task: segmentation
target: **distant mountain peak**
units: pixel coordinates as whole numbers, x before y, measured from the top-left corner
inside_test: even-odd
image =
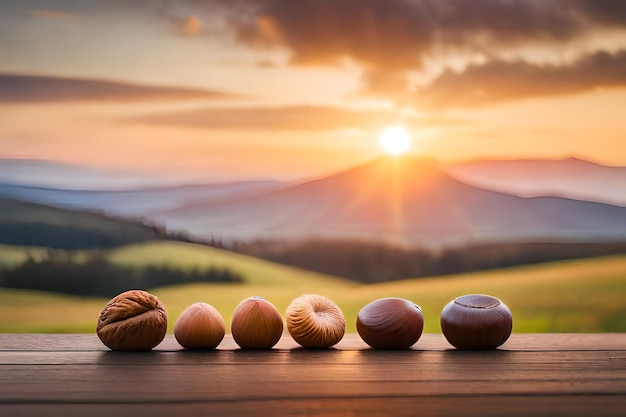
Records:
[[[464,183],[491,190],[529,197],[546,196],[559,196],[626,206],[626,167],[606,165],[573,156],[563,159],[486,160],[449,165],[444,168],[451,175]]]
[[[364,174],[380,176],[397,176],[395,175],[412,176],[425,175],[431,177],[435,175],[439,176],[443,176],[447,175],[439,163],[439,162],[432,158],[423,157],[411,155],[405,155],[401,156],[382,156],[340,172],[327,178],[342,175],[355,175]]]
[[[298,184],[286,189],[274,191],[280,195],[294,191],[303,196],[309,194],[316,195],[322,198],[331,194],[339,194],[354,193],[350,190],[359,190],[360,198],[375,201],[389,197],[389,193],[400,192],[404,195],[437,188],[460,187],[465,187],[446,173],[439,163],[434,159],[407,155],[399,157],[379,157],[345,170],[320,178]]]

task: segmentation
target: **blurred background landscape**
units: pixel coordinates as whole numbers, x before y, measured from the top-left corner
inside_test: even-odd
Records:
[[[392,296],[410,299],[424,309],[426,332],[439,332],[439,312],[448,301],[466,293],[487,293],[501,298],[513,311],[515,332],[626,332],[626,64],[626,4],[610,1],[478,1],[380,0],[308,1],[269,0],[9,1],[0,6],[0,332],[93,332],[98,314],[108,299],[129,288],[143,288],[156,294],[167,307],[170,329],[183,308],[199,300],[216,306],[228,324],[235,305],[248,296],[261,295],[283,312],[292,299],[304,293],[318,293],[333,299],[343,310],[352,333],[359,308],[378,298]]]

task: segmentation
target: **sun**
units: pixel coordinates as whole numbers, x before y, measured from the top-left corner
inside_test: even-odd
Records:
[[[379,143],[385,153],[392,155],[401,155],[406,153],[410,148],[410,135],[407,129],[398,125],[393,125],[385,128],[381,133],[379,137]]]

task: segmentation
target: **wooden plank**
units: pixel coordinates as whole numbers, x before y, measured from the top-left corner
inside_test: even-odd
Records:
[[[517,352],[497,357],[484,354],[451,354],[447,352],[423,352],[416,354],[413,362],[399,362],[380,360],[372,361],[358,352],[344,351],[330,354],[333,359],[320,363],[307,363],[306,358],[310,355],[280,355],[264,363],[240,363],[234,366],[231,362],[203,363],[156,362],[150,363],[99,363],[76,365],[0,365],[0,402],[12,400],[29,401],[127,401],[129,393],[133,393],[133,401],[144,402],[175,401],[205,401],[213,399],[292,398],[323,398],[341,396],[364,396],[459,395],[482,393],[493,395],[574,394],[626,394],[626,353],[582,352],[571,358],[563,354],[545,358],[543,353]],[[180,356],[172,353],[151,355],[170,357]],[[220,357],[237,356],[231,352]],[[128,359],[138,355],[124,354]]]
[[[63,402],[67,403],[82,402],[156,403],[167,402],[238,401],[268,399],[314,399],[350,397],[372,398],[376,397],[447,396],[488,395],[492,396],[521,395],[557,395],[566,396],[589,395],[626,395],[623,388],[617,386],[626,382],[623,378],[598,380],[577,379],[573,380],[552,379],[538,380],[512,380],[508,379],[469,381],[465,379],[445,381],[417,375],[413,381],[380,381],[373,379],[354,381],[337,380],[319,381],[292,378],[282,381],[255,380],[248,383],[242,383],[240,378],[230,377],[215,383],[209,381],[211,375],[194,375],[187,379],[177,378],[167,381],[169,385],[150,383],[143,374],[138,376],[136,385],[107,380],[99,384],[79,373],[78,379],[64,378],[43,381],[28,385],[22,380],[16,382],[15,387],[1,394],[0,403],[20,401],[29,403],[50,402]],[[129,374],[118,374],[129,378],[133,377]],[[58,384],[54,389],[50,384]]]
[[[207,351],[159,351],[138,353],[101,351],[75,351],[71,352],[55,351],[0,351],[0,365],[117,365],[121,366],[132,365],[168,366],[173,365],[226,365],[230,366],[286,364],[295,365],[328,365],[340,363],[346,365],[359,365],[376,364],[386,366],[401,364],[427,366],[464,365],[469,368],[476,366],[503,366],[507,364],[523,363],[532,366],[561,366],[565,357],[568,367],[578,366],[583,367],[606,366],[606,361],[611,361],[612,369],[624,370],[626,366],[626,351],[573,351],[563,352],[547,351],[543,352],[519,351],[386,351],[365,350],[355,351],[331,350],[270,350],[266,351],[240,350],[225,351],[221,350]]]
[[[276,348],[268,351],[239,350],[229,335],[216,350],[197,352],[183,351],[170,334],[155,351],[139,353],[112,352],[102,345],[96,335],[0,335],[0,415],[22,416],[76,415],[149,414],[156,416],[177,414],[206,415],[395,415],[477,415],[486,416],[537,415],[604,416],[623,415],[626,408],[626,334],[515,335],[498,351],[462,352],[451,349],[441,334],[426,334],[410,351],[372,351],[354,334],[348,335],[332,350],[302,350],[290,337],[284,337]]]
[[[140,404],[84,403],[63,404],[55,403],[27,404],[0,404],[0,415],[29,417],[48,416],[83,417],[105,417],[130,415],[137,416],[149,415],[153,417],[186,416],[295,416],[325,417],[334,416],[386,416],[403,417],[407,416],[436,417],[444,416],[521,417],[585,416],[608,417],[623,416],[626,408],[626,397],[612,396],[595,396],[585,395],[569,397],[542,395],[529,397],[525,396],[462,396],[454,398],[444,397],[360,398],[344,398],[301,400],[263,400],[208,402],[182,402],[166,404],[144,403]]]
[[[588,333],[586,334],[512,334],[510,338],[500,349],[505,350],[556,351],[587,350],[593,351],[606,350],[626,350],[626,333]],[[23,351],[27,350],[78,351],[107,350],[95,334],[0,334],[0,351],[9,350]],[[445,340],[442,334],[423,334],[419,341],[413,346],[413,350],[450,350],[454,348]],[[340,350],[360,350],[369,348],[360,338],[357,334],[348,334],[333,348]],[[171,334],[154,350],[161,351],[177,351],[182,349]],[[287,334],[276,345],[275,350],[290,350],[300,348]],[[239,348],[230,335],[226,335],[222,343],[218,346],[218,350],[235,350]]]

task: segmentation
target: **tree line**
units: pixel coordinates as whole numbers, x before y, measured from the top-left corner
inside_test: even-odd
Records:
[[[226,268],[191,269],[187,270],[173,268],[165,265],[136,268],[118,266],[111,263],[103,257],[93,257],[85,262],[78,262],[67,256],[54,256],[41,260],[30,258],[16,267],[0,270],[0,287],[26,289],[85,296],[111,297],[129,289],[144,289],[189,283],[240,283],[244,280],[241,275]]]
[[[235,242],[230,249],[242,253],[279,263],[314,271],[333,275],[364,283],[371,283],[412,278],[452,274],[563,260],[585,258],[618,254],[626,254],[626,242],[563,243],[555,242],[502,243],[476,244],[438,249],[416,248],[409,248],[374,242],[315,239],[298,242],[264,241],[248,242]]]

